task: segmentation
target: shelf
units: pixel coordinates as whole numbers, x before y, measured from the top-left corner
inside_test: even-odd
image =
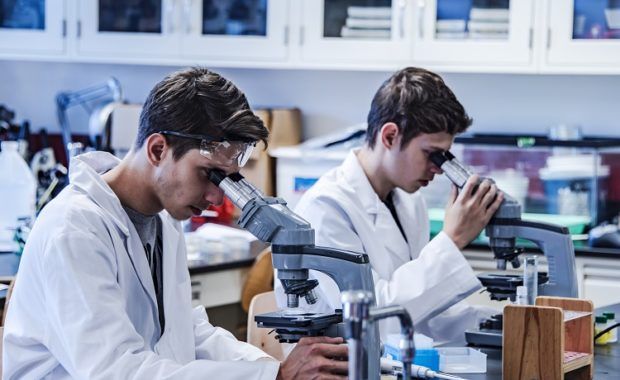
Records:
[[[566,373],[583,367],[587,365],[591,365],[593,362],[593,354],[584,353],[580,352],[566,351],[564,354],[564,360],[563,369],[564,373]]]
[[[568,310],[564,310],[563,313],[563,318],[564,322],[566,322],[580,318],[590,316],[593,314],[590,312],[585,312]]]

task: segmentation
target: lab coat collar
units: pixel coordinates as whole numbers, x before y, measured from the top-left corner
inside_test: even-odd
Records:
[[[398,257],[401,264],[411,259],[411,255],[408,243],[403,237],[397,224],[389,210],[373,189],[361,165],[357,156],[359,149],[354,149],[349,154],[342,165],[343,173],[345,180],[351,187],[352,191],[354,191],[363,208],[368,214],[372,218],[377,236],[383,236],[386,243],[385,248],[394,253],[394,257]],[[393,201],[400,219],[399,207],[404,207],[402,197],[402,191],[396,188],[393,192]],[[407,239],[412,239],[406,230]]]
[[[107,152],[100,152],[96,151],[86,153],[72,158],[70,164],[69,175],[70,183],[79,189],[83,191],[113,220],[115,224],[125,236],[129,236],[130,232],[128,224],[130,221],[128,217],[123,218],[118,216],[126,214],[117,196],[107,183],[103,179],[100,175],[115,167],[120,163],[120,159]]]
[[[357,156],[360,149],[358,148],[350,151],[342,165],[342,170],[345,180],[355,193],[362,204],[364,210],[366,210],[368,214],[375,215],[385,206],[372,187],[361,165]]]

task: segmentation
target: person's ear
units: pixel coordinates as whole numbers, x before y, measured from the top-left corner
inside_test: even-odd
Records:
[[[145,143],[146,153],[147,160],[154,166],[159,166],[162,161],[163,161],[167,154],[171,154],[171,150],[164,136],[158,133],[149,135]]]
[[[380,130],[380,134],[381,144],[388,149],[392,149],[393,147],[397,147],[400,142],[400,135],[398,127],[394,122],[388,122],[383,125]]]

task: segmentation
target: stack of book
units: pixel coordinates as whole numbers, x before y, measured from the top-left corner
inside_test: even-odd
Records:
[[[436,39],[463,39],[467,37],[466,26],[466,20],[462,19],[439,19],[436,23]]]
[[[371,7],[351,6],[347,8],[347,17],[344,25],[341,29],[341,37],[346,38],[360,38],[387,39],[391,39],[392,11],[391,7]]]
[[[470,9],[470,16],[467,24],[468,34],[469,38],[476,39],[508,39],[509,30],[510,12],[508,8],[480,8],[475,6]]]

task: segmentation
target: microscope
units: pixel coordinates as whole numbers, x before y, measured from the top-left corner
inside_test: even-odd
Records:
[[[508,194],[504,194],[504,200],[486,227],[485,232],[497,263],[498,270],[505,270],[509,261],[515,269],[520,266],[519,256],[524,252],[523,248],[517,246],[517,238],[531,241],[541,250],[548,263],[548,274],[538,273],[538,295],[573,297],[578,296],[574,249],[570,233],[566,227],[521,219],[521,205]],[[523,276],[515,275],[483,274],[477,277],[490,294],[491,299],[502,300],[510,298],[514,300],[516,287],[523,284]],[[496,315],[482,322],[479,330],[466,330],[466,340],[470,345],[502,347],[502,315]],[[472,173],[448,151],[437,151],[430,155],[431,161],[443,171],[446,176],[461,190]]]
[[[225,194],[242,212],[238,222],[239,226],[249,231],[260,240],[272,244],[272,264],[287,296],[287,309],[255,316],[255,320],[258,326],[275,330],[278,339],[282,342],[293,343],[306,336],[346,336],[354,347],[359,359],[356,363],[355,375],[361,379],[380,379],[380,341],[378,325],[374,323],[357,323],[358,328],[353,327],[352,319],[347,315],[347,326],[343,325],[343,311],[339,309],[331,313],[309,313],[298,308],[299,298],[303,296],[309,304],[316,303],[317,299],[313,289],[318,285],[318,281],[309,278],[309,270],[317,270],[327,274],[335,281],[341,291],[362,291],[365,295],[363,299],[365,307],[369,308],[375,305],[374,292],[374,283],[368,256],[364,254],[324,247],[315,246],[314,232],[309,223],[291,211],[283,199],[265,196],[239,173],[227,175],[222,171],[214,170],[209,173],[209,179],[223,190]],[[353,336],[343,330],[356,332]],[[363,324],[363,333],[359,328]]]

